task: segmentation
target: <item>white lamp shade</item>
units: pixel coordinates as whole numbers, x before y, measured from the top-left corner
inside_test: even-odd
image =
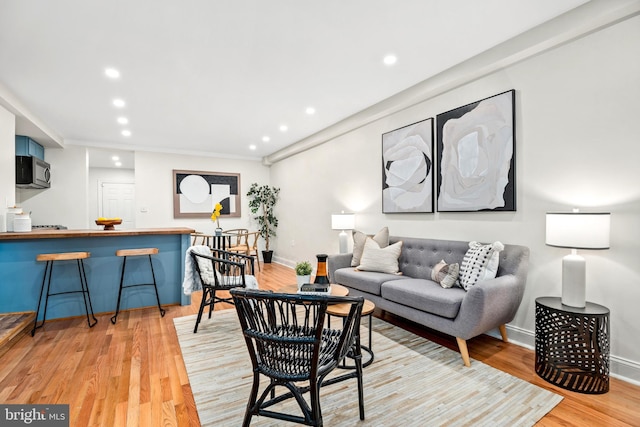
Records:
[[[610,244],[610,213],[596,213],[569,212],[565,213],[546,213],[546,244],[551,246],[575,249],[608,249]]]
[[[341,213],[339,214],[332,214],[331,219],[331,228],[334,230],[352,230],[355,226],[355,215],[352,213]]]

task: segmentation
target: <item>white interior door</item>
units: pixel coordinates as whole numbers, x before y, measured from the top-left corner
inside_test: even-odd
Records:
[[[118,217],[122,218],[122,223],[118,228],[131,229],[135,228],[135,213],[134,209],[135,203],[135,185],[130,183],[108,183],[104,182],[102,185],[102,204],[100,216],[108,218]]]

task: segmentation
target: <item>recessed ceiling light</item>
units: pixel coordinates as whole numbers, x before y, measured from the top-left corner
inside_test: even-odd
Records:
[[[121,124],[125,125],[129,123],[129,122],[128,118],[124,117],[118,117],[117,120],[118,123]]]
[[[395,55],[391,54],[388,55],[383,58],[383,62],[387,65],[393,65],[397,62],[397,58]]]
[[[306,109],[306,113],[309,115],[311,115],[315,114],[315,108],[313,107],[307,107]]]
[[[122,163],[121,162],[117,162],[116,161],[115,166],[118,167],[122,166]]]
[[[113,100],[113,105],[119,108],[121,108],[125,106],[125,101],[123,100],[118,98]]]
[[[262,139],[263,142],[268,142],[270,141],[270,137],[268,136],[263,136]]]
[[[286,132],[288,130],[288,126],[286,125],[280,125],[279,129],[281,130],[279,131]]]
[[[251,144],[249,147],[250,150],[256,150],[257,148],[258,147],[254,144]]]
[[[119,156],[112,156],[112,160],[114,161],[118,161],[119,160]]]
[[[120,73],[117,69],[113,68],[106,68],[105,71],[106,76],[113,79],[116,79],[120,77]]]
[[[131,136],[131,131],[129,130],[123,130],[121,133],[122,135],[127,137]]]

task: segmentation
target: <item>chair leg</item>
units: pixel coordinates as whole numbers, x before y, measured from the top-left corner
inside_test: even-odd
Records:
[[[203,291],[202,298],[199,309],[197,318],[194,329],[194,333],[197,333],[198,326],[202,318],[202,316],[206,302],[208,294],[210,294],[211,290],[203,286]]]
[[[244,418],[243,423],[243,427],[249,427],[252,418],[254,406],[255,406],[259,389],[259,384],[260,374],[256,371],[254,371],[253,383],[248,403],[247,404]]]
[[[152,276],[153,280],[153,284],[156,296],[157,302],[158,307],[162,318],[165,314],[165,310],[161,307],[157,285],[155,276],[154,271],[151,255],[148,255],[149,261],[150,263]]]
[[[356,350],[355,361],[354,359],[357,375],[358,398],[359,404],[359,415],[361,420],[365,420],[364,399],[363,372],[362,355],[361,351]],[[357,348],[361,348],[359,336],[356,336],[356,344]],[[373,354],[372,359],[373,361]]]
[[[128,257],[124,256],[123,261],[121,273],[121,277],[118,296],[117,303],[116,311],[114,315],[114,316],[111,317],[111,322],[112,324],[116,324],[120,306],[124,279],[126,262],[127,258]]]
[[[88,283],[86,277],[86,273],[84,268],[84,264],[82,259],[78,259],[77,262],[81,285],[83,297],[85,305],[85,310],[87,318],[88,325],[90,328],[96,325],[98,321],[94,314],[89,291]],[[89,315],[89,311],[91,313],[91,317],[93,320],[93,324],[91,321]]]
[[[310,393],[311,413],[313,425],[321,427],[323,424],[322,413],[320,403],[320,394],[321,382],[315,381],[311,381],[309,392]]]
[[[211,302],[209,306],[209,311],[208,318],[211,319],[213,310],[214,310],[215,300],[215,294],[216,292],[214,288],[211,292]]]
[[[32,338],[34,336],[36,329],[43,326],[46,320],[46,308],[47,306],[50,287],[52,267],[53,265],[53,261],[47,261],[45,265],[45,270],[42,283],[41,290],[35,317],[34,324],[31,334]],[[45,304],[44,314],[42,323],[38,326],[38,316],[40,311],[41,301],[44,292],[47,276],[47,272],[49,272],[49,280],[47,286],[47,290]]]

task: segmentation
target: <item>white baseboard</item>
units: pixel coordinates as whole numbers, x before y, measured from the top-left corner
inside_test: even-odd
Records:
[[[610,355],[610,376],[632,384],[640,386],[640,363],[619,357],[614,355]],[[535,336],[534,332],[510,325],[507,326],[509,342],[535,351]],[[498,330],[487,332],[487,335],[500,339],[501,337]],[[531,368],[534,369],[533,365]]]

